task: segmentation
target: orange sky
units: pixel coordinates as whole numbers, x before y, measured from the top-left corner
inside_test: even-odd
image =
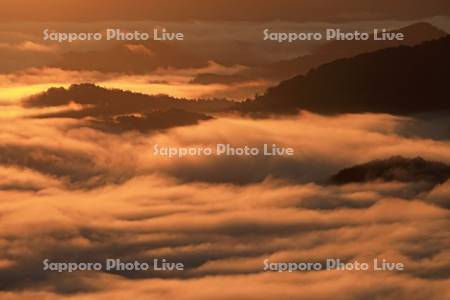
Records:
[[[387,19],[414,19],[450,15],[450,2],[446,0],[430,0],[424,5],[423,1],[399,0],[395,1],[383,0],[344,0],[340,1],[324,0],[303,0],[299,1],[285,0],[270,0],[264,1],[242,0],[174,0],[170,1],[162,0],[134,0],[130,1],[116,0],[64,0],[18,0],[14,1],[1,1],[0,20],[16,21],[20,20],[27,21],[33,20],[48,21],[93,21],[117,19],[148,19],[172,21],[195,20],[193,19],[224,21],[222,20],[259,21],[275,20],[308,21],[352,20]]]

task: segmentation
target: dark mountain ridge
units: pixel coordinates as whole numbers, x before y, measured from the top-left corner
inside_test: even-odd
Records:
[[[205,74],[200,74],[193,79],[191,83],[206,84],[221,83],[225,84],[262,79],[278,81],[285,80],[300,74],[304,75],[310,70],[324,64],[343,58],[349,58],[360,54],[372,52],[386,48],[395,47],[403,45],[408,46],[412,46],[417,45],[423,42],[441,38],[447,36],[446,32],[429,23],[423,22],[418,22],[399,29],[388,31],[392,33],[402,33],[404,36],[404,40],[395,40],[375,41],[372,34],[370,40],[338,41],[332,41],[321,45],[314,49],[310,54],[280,61],[259,67],[250,68],[233,75]]]
[[[191,100],[179,99],[164,95],[148,95],[115,89],[107,89],[91,84],[77,84],[71,85],[68,89],[62,88],[51,88],[45,92],[33,96],[25,100],[23,104],[28,107],[57,107],[64,106],[74,103],[82,106],[78,109],[73,109],[52,113],[40,114],[34,118],[68,118],[83,119],[86,126],[113,133],[120,133],[135,130],[143,133],[155,130],[161,130],[179,126],[193,125],[199,122],[212,119],[207,113],[226,111],[233,103],[225,100]]]
[[[254,113],[295,113],[299,110],[306,110],[326,114],[351,113],[373,112],[377,113],[410,114],[446,110],[450,110],[450,89],[448,82],[450,75],[450,35],[443,38],[426,42],[416,46],[403,46],[385,49],[370,53],[362,54],[352,58],[341,59],[321,66],[312,70],[305,75],[299,75],[291,79],[281,82],[278,86],[271,88],[263,95],[235,106],[239,111]]]
[[[232,106],[234,102],[220,99],[212,100],[191,100],[175,98],[164,94],[154,95],[150,95],[117,89],[108,89],[89,83],[71,85],[69,88],[51,88],[44,92],[30,97],[24,101],[24,105],[28,107],[43,107],[62,106],[74,103],[87,106],[79,111],[74,111],[71,113],[73,117],[77,117],[99,115],[112,115],[150,112],[157,110],[180,109],[189,111],[206,113],[211,112],[223,111]]]

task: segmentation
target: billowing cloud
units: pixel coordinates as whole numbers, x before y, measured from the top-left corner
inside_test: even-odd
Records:
[[[301,116],[291,118],[260,120],[242,119],[238,117],[218,117],[201,125],[176,128],[168,131],[146,135],[131,132],[121,135],[110,135],[89,129],[85,120],[78,121],[69,119],[28,120],[24,119],[11,123],[11,119],[5,119],[2,131],[2,143],[3,160],[15,165],[25,165],[55,175],[74,177],[87,180],[96,174],[124,178],[122,174],[132,173],[143,174],[160,172],[188,181],[196,180],[214,182],[247,183],[261,181],[268,177],[282,178],[299,182],[325,182],[329,176],[344,168],[376,159],[382,159],[398,155],[406,157],[421,157],[428,160],[440,161],[448,164],[450,160],[449,151],[450,143],[446,140],[436,140],[402,136],[402,128],[415,121],[408,118],[374,114],[346,115],[334,117],[325,117],[304,112]],[[215,148],[217,144],[229,144],[233,147],[247,146],[262,149],[264,144],[293,148],[296,155],[281,157],[266,157],[259,155],[252,157],[224,156],[202,156],[168,157],[154,154],[155,144],[160,148]],[[127,159],[120,163],[121,152],[130,152]],[[69,167],[73,164],[82,173],[74,175],[79,173]],[[71,109],[70,105],[62,109]]]

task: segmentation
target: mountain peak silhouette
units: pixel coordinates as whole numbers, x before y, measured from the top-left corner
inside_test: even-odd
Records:
[[[417,22],[402,28],[390,31],[393,32],[403,33],[406,38],[402,41],[397,40],[391,41],[374,41],[372,37],[366,41],[332,41],[319,46],[313,50],[311,54],[277,62],[271,65],[267,73],[282,77],[280,79],[287,79],[299,74],[305,74],[310,70],[323,64],[328,63],[341,58],[349,58],[360,54],[372,52],[386,48],[395,47],[403,45],[414,46],[426,41],[438,39],[446,36],[448,33],[427,22]]]
[[[433,40],[441,38],[447,35],[447,33],[431,24],[426,22],[417,22],[402,28],[394,30],[390,30],[390,32],[403,33],[404,37],[404,40],[394,40],[378,41],[374,40],[372,34],[370,40],[338,41],[334,41],[325,44],[317,48],[312,54],[315,55],[324,56],[324,59],[328,59],[329,61],[340,58],[349,57],[364,53],[371,52],[385,48],[403,45],[407,45],[411,46],[419,44],[425,41]]]

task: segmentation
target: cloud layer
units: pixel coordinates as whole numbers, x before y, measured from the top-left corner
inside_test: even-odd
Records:
[[[378,182],[356,183],[339,186],[321,184],[325,179],[343,167],[393,155],[414,156],[450,163],[449,140],[434,140],[423,136],[424,128],[414,137],[410,124],[420,125],[414,119],[369,114],[326,117],[305,113],[292,118],[256,120],[220,116],[204,123],[150,134],[131,132],[124,134],[109,134],[84,127],[82,120],[56,119],[34,119],[27,116],[1,119],[0,175],[0,259],[0,295],[2,299],[120,299],[127,296],[142,299],[330,299],[447,299],[449,282],[448,234],[441,229],[449,227],[448,202],[450,198],[450,185],[448,181],[429,190],[420,188],[420,182]],[[291,158],[187,157],[183,159],[155,157],[152,153],[153,144],[184,147],[212,145],[218,143],[245,144],[252,146],[273,143],[293,147],[297,154]],[[41,270],[44,258],[54,261],[102,261],[107,258],[147,261],[157,257],[182,262],[187,266],[185,272],[96,272],[52,273]],[[321,262],[330,257],[364,262],[377,258],[403,262],[407,266],[404,272],[368,272],[332,271],[285,273],[263,272],[263,261]],[[406,126],[411,131],[404,136]]]

